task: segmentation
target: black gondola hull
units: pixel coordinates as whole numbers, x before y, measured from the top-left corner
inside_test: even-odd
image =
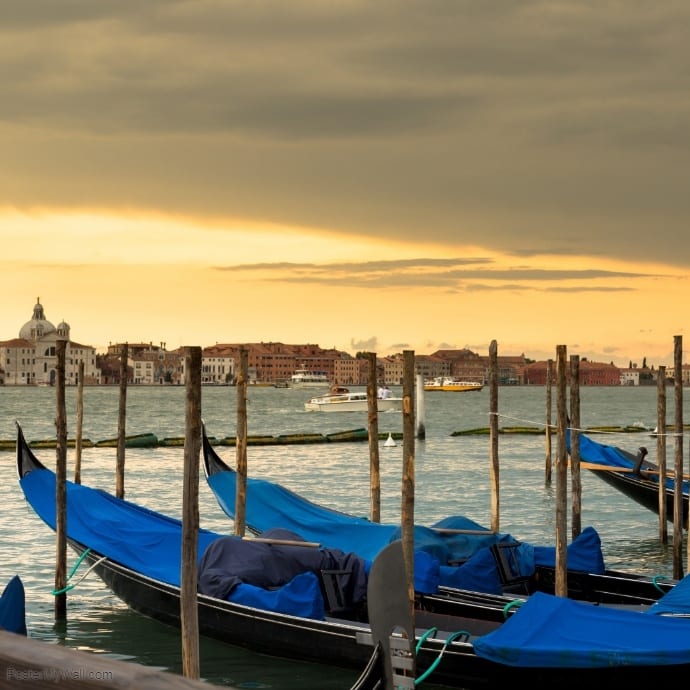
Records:
[[[329,621],[311,621],[253,609],[199,595],[198,602],[199,630],[201,634],[223,642],[275,657],[317,663],[355,670],[363,669],[372,655],[372,647],[362,641],[369,632],[369,626]],[[427,682],[456,688],[477,689],[500,686],[505,683],[525,683],[581,690],[582,684],[592,682],[629,682],[662,678],[669,674],[690,671],[690,665],[664,666],[623,666],[591,669],[573,668],[520,668],[493,663],[475,655],[470,644],[454,645],[445,650],[437,667],[429,677]],[[180,627],[180,589],[149,579],[106,560],[96,566],[95,571],[114,594],[136,612],[174,627]],[[419,676],[439,657],[442,647],[440,641],[430,640],[417,654],[417,670]],[[454,619],[455,625],[478,630],[473,621]],[[428,620],[417,620],[415,624],[427,626],[433,620],[431,615]],[[93,564],[99,559],[98,554],[90,553],[87,558]],[[84,551],[79,545],[73,545],[78,552]]]
[[[594,473],[604,481],[645,508],[659,514],[659,484],[631,474],[605,470],[599,470]],[[674,522],[674,509],[675,495],[674,491],[666,489],[665,498],[666,519],[670,522]],[[687,527],[688,515],[688,495],[684,493],[682,499],[683,522]]]

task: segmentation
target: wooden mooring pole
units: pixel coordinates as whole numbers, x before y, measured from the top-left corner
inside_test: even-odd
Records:
[[[83,388],[84,366],[84,360],[79,361],[78,376],[77,398],[76,413],[75,450],[75,460],[74,481],[77,485],[81,483],[81,469],[82,447],[83,423]]]
[[[415,441],[414,426],[415,422],[414,409],[414,351],[407,350],[403,352],[403,389],[402,393],[403,439],[402,496],[401,521],[402,539],[411,615],[414,614],[414,513],[415,489]]]
[[[377,394],[378,388],[376,354],[372,352],[366,352],[368,363],[367,403],[368,413],[368,429],[370,492],[370,521],[379,523],[381,519],[381,487],[378,423],[378,398]]]
[[[247,384],[248,368],[248,348],[240,348],[239,372],[237,380],[237,420],[236,443],[236,468],[237,472],[236,485],[234,531],[235,535],[244,537],[246,530],[246,502],[247,480]]]
[[[497,341],[492,339],[489,349],[489,404],[490,468],[491,504],[491,531],[498,534],[500,525],[500,503],[499,499],[500,483],[498,448],[499,429],[498,424],[498,376],[497,353]]]
[[[567,426],[566,388],[567,384],[566,373],[566,345],[558,345],[557,350],[557,432],[558,450],[556,466],[556,570],[555,595],[567,597],[567,490],[568,466],[565,434]]]
[[[199,643],[197,588],[198,575],[197,571],[198,549],[199,514],[198,500],[199,490],[199,458],[201,450],[202,419],[201,414],[201,368],[202,356],[200,347],[185,347],[185,377],[186,391],[183,484],[180,613],[182,645],[182,667],[184,676],[195,680],[200,678]]]
[[[123,499],[125,495],[124,482],[125,458],[126,432],[126,406],[127,390],[128,368],[128,344],[124,343],[121,347],[119,398],[118,423],[118,434],[116,458],[116,496]]]
[[[666,445],[666,367],[662,365],[658,368],[657,379],[657,433],[656,437],[657,451],[657,462],[659,473],[659,477],[665,477],[667,472]],[[667,510],[666,507],[666,487],[664,482],[659,481],[658,507],[659,527],[659,539],[662,544],[668,544]]]
[[[59,337],[56,342],[56,441],[56,550],[55,591],[54,609],[56,621],[66,621],[66,593],[67,573],[66,564],[67,552],[66,469],[67,445],[66,404],[65,399],[65,365],[67,340]]]
[[[552,415],[552,392],[553,370],[553,359],[547,360],[546,377],[546,404],[545,427],[545,482],[547,485],[551,483],[552,475],[552,444],[551,437]]]
[[[575,539],[581,534],[582,487],[579,446],[580,412],[580,396],[579,381],[580,361],[578,355],[571,355],[570,360],[570,460],[572,493],[571,508],[571,539]]]
[[[684,519],[683,512],[683,493],[681,489],[683,485],[683,394],[682,367],[682,336],[678,335],[674,337],[674,371],[675,413],[675,445],[674,490],[673,541],[673,578],[680,579],[684,576],[682,550]],[[687,547],[690,549],[690,542]]]

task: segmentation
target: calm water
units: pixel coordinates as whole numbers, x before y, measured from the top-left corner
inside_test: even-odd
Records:
[[[92,574],[68,593],[68,622],[61,630],[53,622],[54,535],[26,505],[16,479],[13,452],[0,452],[0,467],[5,477],[0,483],[0,586],[17,572],[26,585],[29,635],[43,640],[181,673],[179,632],[131,612]],[[427,393],[424,402],[426,440],[417,443],[415,454],[415,521],[426,524],[450,514],[464,514],[483,524],[490,524],[489,436],[452,437],[453,431],[489,426],[489,394],[487,388],[476,394]],[[368,514],[368,443],[322,444],[247,448],[250,474],[276,480],[310,498],[349,512]],[[657,542],[657,516],[631,502],[589,472],[583,474],[583,526],[593,525],[601,535],[607,566],[672,576],[672,551]],[[502,435],[499,439],[501,530],[540,545],[554,543],[555,486],[544,485],[545,438],[537,435]],[[259,656],[202,637],[201,644],[201,676],[216,684],[240,688],[270,688],[277,690],[348,688],[356,674]],[[311,432],[329,433],[367,426],[366,413],[321,414],[304,412],[303,404],[311,392],[257,387],[248,391],[248,434]],[[125,498],[179,518],[181,512],[183,450],[179,448],[127,449]],[[582,388],[581,426],[656,426],[656,388]],[[159,438],[184,436],[185,388],[132,387],[127,390],[127,433],[154,432]],[[55,438],[55,389],[46,388],[0,388],[0,439],[14,439],[17,419],[29,440]],[[545,389],[538,387],[499,388],[499,426],[543,426],[545,418]],[[94,441],[117,437],[119,388],[85,388],[83,436]],[[203,417],[210,435],[221,437],[235,435],[236,388],[204,387],[202,393]],[[402,443],[390,449],[381,444],[382,520],[398,521],[400,509]],[[82,483],[114,492],[116,449],[85,449],[82,454]],[[232,531],[232,525],[219,509],[202,476],[199,481],[201,526],[219,531]],[[603,439],[632,451],[645,444],[654,462],[657,442],[646,433],[609,435]],[[380,432],[400,432],[402,427],[399,412],[379,415]],[[76,390],[67,390],[68,437],[73,438],[76,421]],[[36,451],[46,465],[54,466],[55,450]],[[230,465],[235,461],[235,448],[222,446],[220,453]],[[68,450],[68,477],[73,478],[74,451]],[[668,421],[673,421],[673,393],[667,397]],[[666,462],[673,462],[674,444],[669,438]],[[76,561],[70,551],[68,570]],[[558,453],[554,436],[552,453]]]

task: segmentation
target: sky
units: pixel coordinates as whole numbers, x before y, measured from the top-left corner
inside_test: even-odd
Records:
[[[555,359],[557,346],[594,361],[673,366],[675,342],[685,333],[690,273],[690,4],[685,0],[375,0],[146,0],[3,0],[0,27],[0,286],[0,341],[16,338],[39,297],[49,321],[70,323],[72,340],[104,351],[110,342],[151,342],[168,347],[259,342],[312,343],[351,352],[430,354],[440,348],[467,348],[484,355],[495,340],[498,354]]]

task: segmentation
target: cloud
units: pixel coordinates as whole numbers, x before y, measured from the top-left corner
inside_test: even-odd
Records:
[[[238,273],[257,273],[256,280],[280,283],[319,284],[363,289],[398,288],[442,288],[465,291],[518,290],[543,290],[567,292],[628,292],[636,289],[631,283],[637,280],[663,277],[656,274],[598,269],[544,269],[525,266],[509,268],[498,268],[487,258],[447,258],[443,259],[419,258],[413,259],[361,262],[323,263],[297,263],[285,262],[216,266],[214,270]],[[604,281],[624,281],[626,285],[605,285]]]
[[[376,336],[366,339],[362,339],[358,340],[355,338],[351,338],[350,345],[352,352],[376,352],[378,348],[378,340]]]
[[[687,267],[690,263],[688,171],[690,167],[690,103],[687,98],[690,4],[679,2],[621,4],[613,1],[489,2],[430,0],[325,3],[315,0],[249,2],[71,0],[67,2],[5,0],[0,31],[0,74],[4,88],[0,108],[0,207],[151,212],[205,219],[220,226],[242,220],[399,241],[424,239],[441,247],[471,245],[515,255],[552,252],[555,257],[593,256]]]

